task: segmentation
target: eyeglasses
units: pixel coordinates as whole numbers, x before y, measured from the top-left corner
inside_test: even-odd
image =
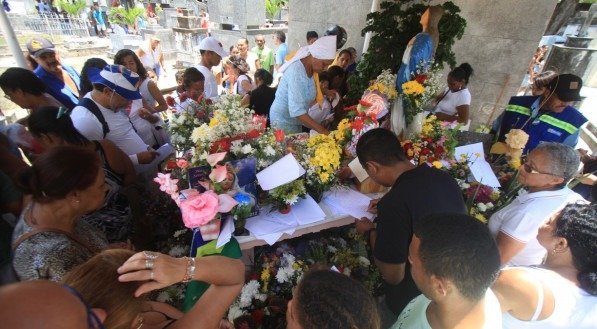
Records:
[[[104,329],[104,327],[102,323],[95,313],[91,310],[90,306],[86,303],[81,295],[73,288],[67,285],[63,285],[64,288],[70,293],[74,296],[84,305],[86,309],[87,317],[88,328],[91,329]]]
[[[553,173],[542,172],[535,169],[528,163],[528,157],[523,157],[521,160],[523,163],[522,167],[525,171],[526,173],[533,174],[542,174],[546,175],[557,176],[559,177],[561,175],[551,174]]]

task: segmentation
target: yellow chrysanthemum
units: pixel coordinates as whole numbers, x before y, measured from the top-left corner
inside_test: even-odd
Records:
[[[425,89],[423,85],[418,82],[414,80],[413,81],[409,81],[402,84],[402,87],[404,94],[408,95],[412,95],[416,96],[421,95],[424,93]]]

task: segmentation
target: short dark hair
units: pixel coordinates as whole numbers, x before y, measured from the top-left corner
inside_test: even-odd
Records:
[[[306,39],[308,40],[314,38],[316,39],[319,38],[318,33],[315,31],[308,31],[306,34]]]
[[[20,90],[25,93],[38,96],[43,94],[46,90],[46,87],[42,80],[31,71],[20,67],[10,67],[5,72],[0,75],[0,86],[4,91],[9,90],[11,91]]]
[[[84,190],[90,187],[96,180],[99,170],[101,170],[99,157],[95,152],[87,148],[78,146],[64,145],[66,146],[57,146],[50,149],[41,154],[33,163],[31,167],[25,168],[19,172],[18,181],[19,188],[26,194],[32,195],[33,200],[40,203],[45,203],[57,200],[63,199],[71,192]]]
[[[28,128],[32,135],[37,138],[44,134],[53,134],[65,141],[67,144],[83,146],[90,141],[75,128],[69,114],[63,114],[58,118],[59,108],[52,106],[47,106],[32,112],[28,120]]]
[[[433,214],[423,218],[414,225],[414,233],[420,240],[419,255],[426,273],[451,280],[463,296],[474,301],[480,300],[497,277],[500,269],[500,255],[496,244],[487,226],[469,215],[461,214]]]
[[[282,31],[275,31],[274,34],[283,44],[286,40],[286,36],[284,32]]]
[[[144,66],[135,52],[129,49],[121,49],[115,54],[114,59],[114,64],[121,65],[125,66],[124,61],[125,57],[130,56],[132,56],[137,68],[137,73],[141,79],[142,80],[146,78],[147,76],[147,71]]]
[[[356,148],[356,152],[360,162],[364,166],[368,161],[373,161],[386,166],[393,165],[399,162],[408,161],[408,160],[396,135],[392,132],[386,129],[380,128],[375,128],[364,133],[358,141]]]
[[[573,263],[578,272],[577,278],[581,288],[594,296],[597,295],[597,205],[593,204],[580,204],[569,204],[562,210],[556,223],[556,228],[553,234],[558,237],[562,237],[566,239],[572,255]]]
[[[327,270],[312,270],[303,276],[296,289],[293,302],[296,306],[298,321],[303,329],[330,328],[345,328],[376,329],[380,328],[380,320],[373,297],[363,285],[347,276],[339,273]]]
[[[205,81],[205,77],[204,76],[197,68],[193,67],[189,67],[184,71],[183,80],[183,88],[188,89],[192,83],[199,81]]]
[[[92,67],[102,69],[108,65],[106,61],[100,58],[89,58],[84,64],[83,68],[81,70],[80,85],[81,85],[79,98],[82,99],[86,94],[94,89],[94,87],[89,79],[88,73],[88,69]]]
[[[259,78],[267,87],[273,83],[273,77],[271,73],[267,70],[261,68],[261,69],[256,70],[254,76],[255,79]]]
[[[455,68],[451,71],[450,71],[448,75],[458,81],[463,81],[467,84],[469,83],[469,79],[473,74],[473,69],[471,65],[467,63],[462,63],[461,65]]]

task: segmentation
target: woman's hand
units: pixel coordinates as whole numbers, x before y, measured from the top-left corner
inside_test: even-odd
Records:
[[[163,254],[155,252],[143,251],[132,256],[117,270],[120,275],[118,279],[120,282],[147,281],[140,286],[135,293],[135,296],[138,297],[145,293],[166,287],[182,281],[186,272],[187,260],[183,258],[176,258]]]

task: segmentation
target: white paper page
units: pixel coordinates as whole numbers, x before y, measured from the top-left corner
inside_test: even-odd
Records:
[[[293,229],[282,232],[275,233],[268,235],[266,235],[258,237],[260,239],[264,240],[270,246],[277,242],[282,236],[284,234],[292,235],[293,234],[295,230]]]
[[[496,188],[501,186],[496,176],[488,162],[485,159],[483,147],[483,143],[476,143],[467,145],[461,146],[455,148],[455,159],[459,160],[463,154],[469,159],[469,167],[476,181],[489,186]]]
[[[289,214],[293,216],[296,220],[299,225],[304,225],[324,220],[326,216],[324,212],[315,201],[311,196],[307,195],[305,199],[300,199],[296,204],[291,206],[291,210]]]
[[[234,231],[234,222],[233,218],[227,218],[223,227],[221,230],[220,234],[217,239],[216,248],[219,248],[223,246],[231,240],[232,234]]]
[[[348,164],[348,165],[352,172],[359,181],[362,182],[369,177],[367,173],[360,163],[358,157],[354,159]]]
[[[282,232],[291,229],[299,225],[291,214],[283,215],[278,212],[270,212],[265,208],[260,215],[247,219],[245,226],[246,229],[250,231],[253,235],[257,237],[274,233]]]
[[[358,219],[364,218],[372,219],[376,216],[371,213],[367,212],[371,198],[368,196],[352,189],[340,189],[335,191],[331,191],[323,200],[326,205],[331,208],[337,209],[345,213]]]
[[[267,191],[290,182],[303,175],[305,171],[292,154],[287,154],[287,155],[261,171],[256,175],[259,184],[263,190]]]

